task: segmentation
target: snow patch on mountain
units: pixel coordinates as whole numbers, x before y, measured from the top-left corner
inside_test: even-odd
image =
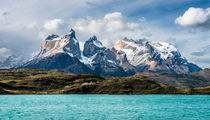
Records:
[[[164,42],[150,42],[151,44],[155,49],[157,53],[159,53],[162,59],[167,59],[168,57],[172,57],[173,55],[172,51],[173,52],[177,52],[177,50],[172,44]]]
[[[84,64],[89,66],[91,68],[94,66],[92,64],[94,63],[93,59],[95,58],[97,54],[94,55],[90,57],[87,57],[83,55],[81,55],[81,59],[80,60],[79,58],[80,62],[84,63]]]
[[[145,39],[140,39],[135,41],[135,40],[125,38],[123,39],[118,41],[115,45],[115,49],[120,50],[121,50],[126,53],[128,59],[131,64],[135,66],[145,62],[149,63],[148,59],[151,57],[150,52],[147,46],[147,44],[152,46],[152,47],[156,53],[157,54],[159,54],[162,59],[165,60],[169,57],[171,57],[173,56],[173,52],[178,52],[177,50],[172,44],[163,42],[152,42]]]
[[[98,47],[101,48],[105,47],[100,43],[102,42],[97,41],[93,41],[93,44]]]

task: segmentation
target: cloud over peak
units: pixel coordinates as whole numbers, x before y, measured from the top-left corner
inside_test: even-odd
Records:
[[[86,40],[93,35],[97,35],[98,38],[101,39],[102,43],[106,45],[107,46],[112,46],[116,40],[120,39],[119,38],[127,36],[128,37],[133,36],[133,37],[137,36],[136,33],[139,33],[140,23],[138,22],[128,21],[126,17],[121,14],[123,13],[119,12],[114,12],[112,13],[108,13],[103,16],[104,17],[98,18],[91,18],[91,17],[76,19],[71,19],[69,25],[75,29],[78,33],[79,34],[78,36],[84,41]],[[128,34],[128,33],[132,33],[133,34]],[[133,35],[135,32],[135,36]]]
[[[201,8],[196,8],[192,7],[190,8],[186,11],[185,12],[181,17],[180,15],[177,19],[176,17],[175,24],[177,24],[181,26],[187,26],[195,28],[197,28],[210,29],[210,8],[205,9]]]
[[[9,49],[2,47],[4,48],[0,48],[0,60],[4,60],[5,59],[11,55],[11,51]]]
[[[50,20],[45,21],[45,22],[42,28],[41,29],[40,33],[39,34],[41,38],[45,38],[47,35],[52,34],[58,34],[56,33],[61,34],[68,29],[68,24],[63,21],[65,20],[59,19],[52,19]]]
[[[75,23],[74,25],[75,29],[79,30],[83,30],[91,32],[92,34],[96,34],[101,32],[104,31],[109,32],[120,31],[133,30],[139,28],[139,23],[132,22],[128,22],[122,14],[123,13],[117,12],[112,12],[114,13],[109,13],[105,14],[103,18],[97,19],[88,18],[86,19],[72,19],[71,23]]]

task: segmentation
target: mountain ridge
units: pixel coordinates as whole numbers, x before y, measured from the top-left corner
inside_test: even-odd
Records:
[[[74,70],[80,68],[81,73],[92,73],[103,76],[130,76],[135,74],[139,72],[143,72],[147,70],[152,70],[160,72],[179,73],[186,73],[197,72],[201,70],[201,68],[194,64],[190,63],[183,57],[181,55],[174,46],[168,43],[160,42],[151,42],[146,39],[142,39],[136,40],[124,38],[123,40],[119,41],[111,48],[106,47],[98,40],[96,36],[91,37],[85,42],[84,47],[84,51],[80,50],[79,43],[76,37],[75,32],[72,28],[70,32],[62,37],[53,34],[48,36],[42,44],[40,53],[31,60],[24,64],[14,68],[35,68],[54,69],[58,69],[74,73],[78,73],[78,70]],[[75,63],[63,59],[62,57],[66,58],[66,59],[75,61]],[[65,64],[69,62],[72,64]]]

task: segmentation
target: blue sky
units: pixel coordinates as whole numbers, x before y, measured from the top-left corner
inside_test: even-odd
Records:
[[[33,56],[35,53],[39,52],[41,43],[48,34],[52,33],[56,33],[60,35],[66,34],[71,27],[75,29],[82,48],[83,42],[93,35],[96,35],[103,44],[110,47],[119,39],[123,37],[127,37],[136,39],[141,38],[146,38],[153,41],[162,41],[169,42],[175,45],[183,55],[190,61],[195,63],[204,68],[210,66],[210,13],[208,13],[210,6],[210,0],[29,0],[0,0],[0,60],[13,54],[17,55],[21,54],[25,54]]]

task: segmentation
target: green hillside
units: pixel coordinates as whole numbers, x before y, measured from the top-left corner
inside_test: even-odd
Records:
[[[72,74],[57,70],[32,69],[19,69],[15,70],[7,69],[2,69],[0,72],[0,94],[183,94],[187,93],[183,90],[179,89],[156,82],[144,76],[119,77],[108,77],[106,78],[91,74]]]

